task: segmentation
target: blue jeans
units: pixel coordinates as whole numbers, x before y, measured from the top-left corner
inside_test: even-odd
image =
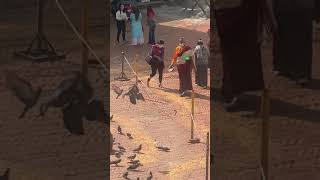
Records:
[[[155,29],[150,29],[149,32],[149,42],[147,43],[151,44],[155,44]]]

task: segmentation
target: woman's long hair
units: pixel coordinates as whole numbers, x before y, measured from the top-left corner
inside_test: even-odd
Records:
[[[135,6],[133,12],[135,15],[135,20],[137,21],[140,15],[140,9],[139,11],[138,7]]]
[[[120,15],[123,11],[124,13],[124,8],[122,11],[121,8],[122,4],[124,7],[124,4],[120,3],[119,4],[117,11],[120,11]]]

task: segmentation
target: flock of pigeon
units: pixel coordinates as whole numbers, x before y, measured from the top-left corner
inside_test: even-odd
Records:
[[[138,99],[139,100],[145,101],[145,99],[143,95],[139,90],[138,86],[135,84],[127,90],[129,91],[124,94],[123,95],[124,90],[117,86],[113,84],[112,87],[113,91],[117,94],[116,100],[117,99],[123,94],[122,98],[123,97],[124,98],[125,96],[129,96],[130,101],[132,104],[136,104]]]
[[[127,157],[128,161],[127,163],[129,164],[127,168],[127,171],[123,173],[122,177],[125,179],[131,179],[127,177],[129,176],[129,171],[135,171],[141,166],[143,166],[144,165],[140,163],[140,160],[137,160],[137,154],[140,154],[142,150],[142,144],[141,144],[136,148],[131,150],[133,154]],[[112,154],[118,159],[110,161],[110,165],[113,165],[118,166],[119,163],[122,162],[121,156],[128,150],[120,144],[115,142],[115,138],[112,138],[112,145],[111,154]],[[124,133],[121,127],[119,126],[118,125],[117,130],[118,134],[123,136],[127,136],[130,141],[131,139],[132,141],[133,137],[131,133]],[[163,145],[160,145],[155,139],[155,147],[159,150],[166,152],[170,152],[170,148]],[[153,175],[151,171],[150,171],[148,176],[147,179],[147,180],[151,180],[153,177]],[[117,149],[113,149],[113,145],[115,145],[118,144]],[[141,179],[138,177],[137,177],[137,180]],[[112,135],[111,133],[111,137],[113,137]]]
[[[31,83],[24,79],[20,77],[13,71],[5,70],[6,83],[7,87],[11,90],[14,95],[25,105],[23,112],[19,116],[19,118],[23,118],[29,110],[33,108],[37,103],[37,102],[41,100],[39,116],[43,117],[47,111],[49,107],[60,108],[63,114],[63,119],[65,128],[71,133],[75,135],[84,135],[83,118],[89,121],[103,121],[104,123],[108,123],[106,119],[106,114],[104,110],[104,106],[103,101],[93,98],[93,89],[90,84],[86,76],[85,76],[79,71],[73,71],[71,77],[63,80],[53,91],[50,95],[42,99],[40,99],[42,91],[42,87],[34,88]]]
[[[27,113],[41,100],[40,108],[38,117],[44,117],[48,109],[52,107],[61,109],[63,116],[64,128],[70,133],[77,136],[85,134],[84,129],[83,118],[89,121],[94,121],[108,123],[104,109],[104,102],[93,97],[94,91],[90,84],[88,79],[79,71],[72,72],[72,76],[61,81],[59,85],[54,89],[52,93],[44,98],[40,97],[43,92],[42,87],[34,88],[30,82],[20,77],[13,71],[5,70],[6,87],[25,105],[24,109],[18,118],[24,118]],[[9,176],[9,168],[2,177],[0,175],[0,180],[8,180]]]

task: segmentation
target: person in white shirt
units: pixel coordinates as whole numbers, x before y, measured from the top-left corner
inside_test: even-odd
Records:
[[[119,44],[119,38],[121,33],[122,33],[122,37],[124,42],[126,42],[126,35],[125,37],[126,29],[126,22],[128,19],[126,12],[124,10],[124,6],[125,5],[121,4],[120,3],[118,11],[116,13],[117,30],[117,41]]]

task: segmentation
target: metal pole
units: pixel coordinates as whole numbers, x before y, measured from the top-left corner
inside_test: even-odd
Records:
[[[136,79],[136,85],[138,85],[138,74],[137,76],[138,71],[137,73],[138,67],[138,62],[137,64],[138,55],[136,55],[135,58],[135,65]]]
[[[265,177],[265,180],[268,180],[269,168],[268,170],[269,164],[269,160],[268,162],[269,156],[268,158],[269,142],[269,119],[270,105],[269,92],[266,88],[263,92],[261,104],[262,113],[261,111],[262,117],[262,123],[261,150],[261,164],[263,169],[263,173]],[[262,179],[264,178],[263,176]]]
[[[81,22],[82,28],[82,35],[87,42],[88,40],[88,18],[89,0],[82,0],[82,24]],[[82,71],[85,76],[89,75],[88,74],[88,48],[83,43],[82,52]]]
[[[123,56],[122,61],[121,73],[123,76],[124,70],[124,60],[125,56],[123,51],[122,53],[122,58]]]
[[[192,112],[191,125],[191,139],[195,138],[194,137],[194,121],[193,123],[194,119],[194,90],[192,90],[192,107],[191,112],[192,110],[191,114]]]
[[[210,145],[209,140],[209,131],[207,134],[207,141],[206,146],[207,144],[206,155],[206,180],[209,180],[209,152],[210,154],[209,149],[209,143]]]

